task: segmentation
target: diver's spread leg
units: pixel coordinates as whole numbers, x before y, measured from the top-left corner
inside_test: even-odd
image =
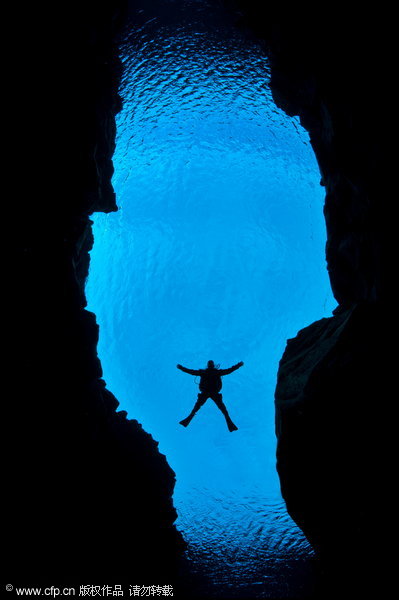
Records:
[[[218,394],[212,397],[212,398],[225,417],[226,423],[230,432],[237,430],[238,430],[238,428],[233,422],[230,417],[226,407],[222,400],[222,394]]]
[[[187,427],[196,413],[206,401],[207,397],[202,394],[198,394],[198,398],[190,414],[186,418],[179,422],[179,423],[185,427]]]

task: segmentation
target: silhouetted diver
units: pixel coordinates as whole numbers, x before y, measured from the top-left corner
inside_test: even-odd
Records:
[[[221,377],[231,373],[245,364],[242,361],[227,369],[221,369],[217,368],[212,360],[209,360],[206,369],[200,369],[196,370],[186,368],[179,364],[176,367],[182,371],[195,376],[200,376],[200,381],[199,386],[200,392],[197,400],[189,416],[179,423],[186,428],[196,413],[205,403],[208,398],[212,399],[225,417],[228,428],[230,432],[237,430],[237,426],[233,423],[229,415],[226,407],[222,400],[222,394],[219,393],[222,387],[222,382]]]

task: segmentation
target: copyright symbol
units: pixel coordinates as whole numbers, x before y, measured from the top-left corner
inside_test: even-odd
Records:
[[[8,591],[12,591],[13,589],[13,585],[11,584],[7,584],[6,586],[6,590]]]

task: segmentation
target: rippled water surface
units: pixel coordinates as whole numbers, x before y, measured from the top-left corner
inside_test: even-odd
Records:
[[[174,499],[179,516],[177,525],[188,542],[193,569],[206,567],[209,596],[228,593],[232,597],[294,597],[302,594],[312,549],[285,511],[275,467],[274,392],[278,363],[288,338],[314,320],[329,315],[335,305],[330,292],[324,258],[325,230],[322,214],[323,196],[318,169],[307,135],[296,118],[289,118],[274,106],[268,86],[269,68],[262,48],[222,16],[216,2],[132,2],[130,23],[122,43],[124,74],[121,92],[125,106],[117,119],[118,132],[113,181],[120,210],[114,214],[93,216],[95,240],[87,289],[88,308],[96,313],[100,327],[99,353],[108,387],[131,417],[138,419],[153,436],[178,477]],[[230,433],[218,408],[209,399],[186,430],[178,422],[190,412],[198,392],[195,378],[176,369],[177,362],[192,368],[203,368],[210,357],[225,368],[243,359],[246,366],[224,378],[223,395],[238,431]]]

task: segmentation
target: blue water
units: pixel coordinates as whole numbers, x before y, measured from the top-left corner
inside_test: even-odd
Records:
[[[213,25],[206,10],[213,2],[177,2],[160,1],[154,4],[168,9],[152,13],[147,2],[135,13],[121,45],[124,73],[121,91],[124,107],[117,119],[118,134],[114,162],[118,213],[93,215],[95,240],[86,290],[89,310],[95,312],[100,326],[99,353],[107,385],[125,410],[153,435],[177,476],[174,500],[179,516],[177,524],[189,544],[189,555],[194,564],[205,564],[215,587],[262,589],[263,598],[284,588],[287,597],[293,593],[279,565],[285,561],[306,561],[313,554],[307,541],[286,513],[275,468],[274,391],[278,366],[287,339],[314,320],[330,315],[335,305],[329,286],[324,255],[325,227],[322,212],[324,198],[318,167],[308,139],[297,118],[289,118],[276,107],[271,98],[268,62],[260,45],[216,15]],[[230,433],[218,408],[209,399],[186,430],[178,422],[190,412],[198,391],[195,378],[176,369],[177,362],[191,368],[204,368],[209,358],[226,368],[243,359],[245,366],[224,378],[223,398],[239,431]]]

